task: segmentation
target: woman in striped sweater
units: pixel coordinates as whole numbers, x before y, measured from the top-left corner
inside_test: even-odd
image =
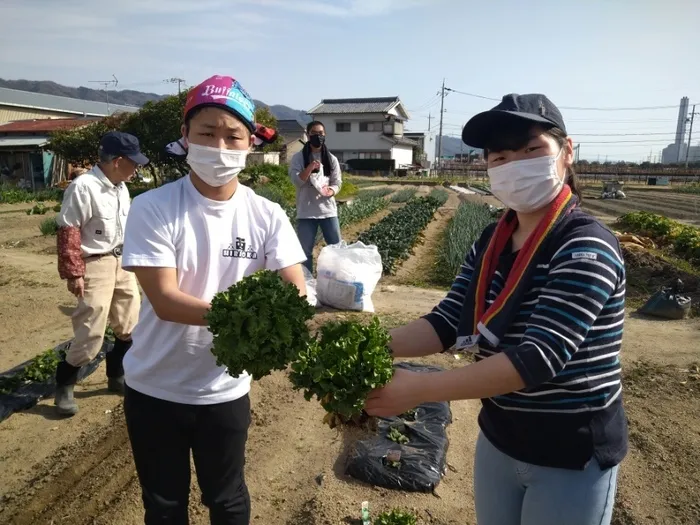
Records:
[[[603,525],[611,522],[618,467],[627,451],[627,424],[622,404],[619,355],[624,321],[625,269],[617,239],[605,226],[579,208],[579,195],[573,170],[573,145],[558,109],[544,95],[507,95],[495,108],[471,118],[462,132],[465,144],[484,149],[492,191],[509,209],[499,222],[488,227],[467,253],[466,259],[446,298],[427,315],[392,332],[391,348],[396,357],[419,357],[454,348],[475,352],[477,362],[461,368],[428,374],[397,370],[391,383],[369,395],[365,408],[370,415],[394,416],[425,402],[482,399],[474,472],[476,513],[479,525]]]

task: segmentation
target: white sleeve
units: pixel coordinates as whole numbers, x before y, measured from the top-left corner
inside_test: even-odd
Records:
[[[285,268],[304,262],[306,257],[300,244],[296,233],[289,219],[279,204],[274,204],[272,216],[267,238],[265,244],[265,268],[271,270],[279,270]]]
[[[92,213],[90,196],[86,190],[74,182],[66,188],[63,198],[59,215],[56,218],[57,224],[62,227],[72,227],[81,228],[87,223],[90,218]]]
[[[161,267],[176,268],[176,252],[171,233],[161,212],[150,197],[145,194],[134,198],[127,219],[125,231],[122,259],[122,266],[127,270],[134,267]]]

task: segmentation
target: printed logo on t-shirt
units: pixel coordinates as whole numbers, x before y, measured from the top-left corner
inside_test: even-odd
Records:
[[[102,235],[103,233],[103,231],[98,229],[98,230],[95,231],[95,234],[98,235]]]
[[[596,253],[588,252],[575,252],[573,253],[572,254],[572,258],[575,259],[584,259],[597,260],[597,255]]]
[[[237,236],[235,243],[230,244],[228,248],[223,249],[222,253],[223,257],[247,259],[257,259],[259,254],[250,246],[246,247],[246,239]]]

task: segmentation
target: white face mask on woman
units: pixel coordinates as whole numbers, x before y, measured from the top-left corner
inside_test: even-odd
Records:
[[[187,162],[196,175],[206,184],[213,187],[219,187],[224,185],[231,181],[245,168],[248,150],[229,150],[198,145],[189,143],[188,147],[187,158]]]
[[[554,200],[561,191],[565,181],[558,176],[557,163],[563,149],[559,153],[559,154],[509,162],[500,166],[488,169],[488,173],[492,194],[507,207],[517,212],[530,213],[539,210]]]

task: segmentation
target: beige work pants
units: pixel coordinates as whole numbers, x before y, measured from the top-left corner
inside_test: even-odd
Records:
[[[128,340],[138,320],[140,305],[140,297],[135,276],[121,268],[121,259],[110,255],[87,258],[84,278],[85,284],[84,297],[79,299],[78,305],[72,316],[72,321],[75,339],[67,352],[66,361],[71,365],[77,367],[83,366],[95,358],[101,349],[106,328],[108,323],[118,338]]]

